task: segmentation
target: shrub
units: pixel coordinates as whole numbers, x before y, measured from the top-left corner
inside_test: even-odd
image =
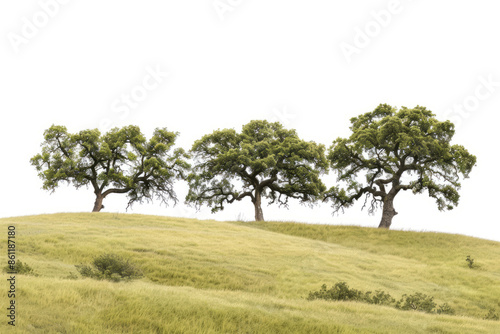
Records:
[[[436,303],[433,302],[433,297],[417,292],[413,295],[408,295],[404,294],[400,300],[396,304],[396,308],[403,310],[408,310],[423,311],[429,313],[431,313],[436,306]]]
[[[100,272],[106,277],[115,274],[119,275],[122,278],[130,278],[136,275],[136,270],[133,265],[119,257],[115,255],[111,254],[106,254],[98,257],[94,259],[93,263],[96,269]]]
[[[130,279],[142,276],[141,272],[137,269],[127,260],[125,260],[118,256],[113,254],[104,254],[94,259],[92,263],[93,267],[83,264],[75,266],[80,274],[84,277],[88,277],[98,279],[107,279],[115,281],[119,281],[121,279]]]
[[[371,291],[364,293],[359,290],[349,288],[346,282],[337,282],[331,289],[327,289],[326,283],[325,285],[324,283],[319,291],[311,292],[309,293],[308,300],[321,299],[327,300],[350,301],[359,301],[366,302],[371,304],[375,304],[388,305],[395,302],[395,301],[390,294],[383,292],[385,291],[376,290],[373,296]]]
[[[390,305],[395,303],[396,301],[390,294],[380,290],[376,290],[374,294],[370,291],[363,293],[362,291],[354,289],[350,289],[346,282],[338,282],[328,290],[326,284],[323,284],[320,290],[309,293],[308,300],[322,299],[326,300],[347,301],[347,300],[364,302],[372,304],[385,305]],[[415,310],[430,313],[434,312],[436,304],[433,300],[433,297],[417,292],[413,295],[408,295],[404,294],[400,300],[395,305],[396,309],[407,310]],[[439,314],[447,314],[451,315],[456,312],[446,303],[445,304],[440,305],[436,311]]]
[[[466,261],[469,268],[473,269],[475,267],[474,263],[474,259],[471,258],[470,255],[467,255]]]
[[[376,290],[374,295],[372,297],[371,292],[371,291],[366,292],[365,295],[364,300],[367,302],[372,304],[387,305],[394,304],[395,300],[391,295],[380,290]]]
[[[443,304],[438,306],[437,313],[440,314],[446,314],[451,315],[455,314],[455,311],[446,303]]]
[[[87,265],[82,264],[80,265],[75,265],[75,266],[77,270],[83,277],[98,278],[98,273],[94,271],[91,267]]]
[[[349,288],[346,282],[337,282],[332,288],[328,290],[326,284],[323,284],[320,290],[315,292],[310,292],[307,299],[310,300],[318,299],[347,301],[348,300],[359,300],[363,299],[363,295],[361,291],[354,289],[349,289]]]
[[[490,309],[489,312],[483,319],[488,320],[497,320],[497,321],[499,320],[499,316],[496,312],[495,314],[495,309]]]
[[[13,271],[10,265],[5,266],[3,269],[4,272],[14,272],[17,274],[23,274],[27,275],[38,276],[38,274],[34,271],[32,267],[31,267],[27,264],[20,261],[16,261],[14,265],[14,269]]]

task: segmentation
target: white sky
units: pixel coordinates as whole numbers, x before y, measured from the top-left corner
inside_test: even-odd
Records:
[[[188,150],[196,139],[218,128],[238,128],[252,119],[277,120],[298,131],[300,137],[328,145],[337,137],[349,135],[349,118],[372,110],[380,103],[411,107],[422,105],[436,113],[439,119],[451,119],[458,125],[454,143],[462,144],[479,159],[477,166],[462,186],[460,205],[452,211],[441,212],[427,195],[400,194],[394,202],[399,215],[393,219],[393,229],[457,233],[500,240],[496,187],[500,93],[500,55],[498,7],[495,1],[343,1],[239,0],[167,1],[26,0],[0,2],[0,93],[2,162],[0,168],[3,190],[0,195],[0,217],[59,212],[83,212],[92,210],[93,191],[63,186],[52,195],[41,189],[42,182],[28,160],[39,152],[44,130],[54,124],[66,125],[71,132],[89,128],[135,124],[149,137],[156,126],[180,132],[179,145]],[[328,204],[323,204],[312,209],[293,203],[289,208],[263,207],[265,219],[378,226],[381,211],[371,216],[358,205],[334,217]],[[187,185],[180,181],[176,187],[181,202],[179,206],[137,205],[127,212],[224,220],[253,219],[253,207],[248,198],[213,216],[207,207],[199,212],[182,204]],[[116,195],[105,199],[106,212],[125,212],[126,196]],[[334,184],[336,176],[332,172],[323,179],[328,187]],[[129,94],[134,96],[129,108],[122,99]],[[148,76],[153,71],[161,72],[156,82]]]

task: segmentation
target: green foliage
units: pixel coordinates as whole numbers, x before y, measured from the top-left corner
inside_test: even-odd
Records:
[[[366,292],[364,298],[365,301],[371,304],[388,305],[392,304],[396,301],[395,300],[391,295],[380,290],[375,290],[375,294],[371,295],[370,291]]]
[[[477,266],[474,263],[474,259],[471,258],[470,255],[467,255],[466,261],[469,268],[473,269],[473,268]]]
[[[439,314],[441,314],[454,315],[455,313],[454,309],[452,309],[450,305],[447,304],[449,303],[445,303],[443,304],[438,306],[438,309],[435,311]]]
[[[494,320],[498,321],[500,319],[498,313],[494,313],[496,312],[495,309],[489,309],[488,315],[487,313],[483,319],[488,320]]]
[[[363,299],[363,294],[361,291],[354,289],[350,289],[346,282],[337,282],[331,289],[327,289],[326,283],[325,285],[324,283],[319,291],[309,293],[308,300],[321,299],[327,300],[350,301],[358,301]]]
[[[346,282],[338,282],[328,290],[326,284],[323,284],[319,291],[311,292],[307,298],[309,300],[321,299],[325,300],[344,301],[358,301],[365,302],[370,304],[389,305],[395,302],[391,295],[380,290],[376,290],[373,296],[371,291],[363,292],[349,287]]]
[[[120,257],[112,254],[104,254],[94,259],[93,263],[94,267],[106,277],[116,274],[123,278],[130,278],[139,274],[137,270],[130,264],[128,260],[126,261]]]
[[[34,156],[31,160],[31,164],[36,167],[39,176],[43,181],[43,189],[53,191],[63,182],[73,184],[76,188],[92,186],[97,199],[101,200],[113,193],[124,193],[128,195],[129,201],[129,206],[136,202],[150,201],[155,197],[166,204],[168,200],[178,201],[173,188],[173,180],[184,178],[186,172],[190,166],[185,160],[189,156],[181,149],[177,149],[170,153],[178,134],[173,132],[169,132],[166,128],[156,130],[148,142],[137,126],[128,126],[121,128],[114,128],[102,136],[98,129],[90,130],[83,130],[75,134],[68,133],[66,127],[53,125],[44,132],[44,140],[41,153]],[[99,203],[93,210],[98,211],[102,208]]]
[[[433,300],[433,297],[417,292],[413,295],[408,295],[404,294],[400,300],[396,304],[396,308],[404,310],[422,311],[427,313],[431,313],[436,306],[436,304]]]
[[[346,282],[338,282],[328,290],[326,284],[323,284],[320,290],[309,293],[307,300],[314,300],[319,299],[335,301],[356,301],[380,305],[391,305],[395,303],[395,308],[403,310],[409,310],[422,311],[428,313],[434,312],[436,305],[432,297],[426,295],[418,292],[413,295],[408,295],[404,294],[400,300],[396,302],[396,301],[390,294],[380,290],[376,290],[373,296],[371,291],[363,292],[349,287]],[[438,306],[438,308],[435,313],[452,315],[456,312],[446,303]]]
[[[119,281],[121,279],[130,279],[142,276],[142,273],[137,269],[127,260],[125,260],[118,256],[113,254],[104,254],[94,259],[92,263],[93,267],[83,264],[79,265],[75,265],[80,274],[84,277],[99,279],[106,279],[115,281]]]
[[[11,268],[10,265],[6,265],[3,269],[4,272],[14,272],[17,274],[22,274],[27,275],[38,276],[38,275],[34,270],[34,269],[27,264],[20,261],[16,261],[14,265],[14,269]]]
[[[91,266],[83,264],[79,264],[81,265],[75,265],[76,268],[79,273],[84,277],[86,277],[100,279],[102,278],[102,275],[93,269],[92,268]]]
[[[286,207],[290,198],[298,199],[303,203],[310,203],[319,199],[322,192],[326,189],[319,177],[321,173],[325,172],[328,166],[324,153],[324,146],[302,140],[298,136],[295,130],[286,130],[279,122],[271,123],[265,121],[255,120],[243,126],[241,134],[232,129],[217,130],[195,142],[191,150],[197,162],[188,178],[190,189],[185,201],[199,207],[205,204],[211,207],[213,213],[224,209],[224,205],[249,197],[256,206],[260,207],[261,196],[269,199],[270,204],[277,203]]]
[[[403,107],[398,110],[386,104],[381,104],[375,110],[351,119],[351,136],[347,138],[337,138],[329,149],[328,156],[331,166],[338,174],[338,180],[346,184],[346,188],[332,187],[326,192],[325,199],[333,202],[334,213],[349,207],[357,200],[364,196],[372,199],[368,212],[373,213],[378,207],[388,203],[392,204],[394,197],[401,191],[411,190],[415,194],[427,191],[429,196],[435,198],[439,210],[449,210],[458,205],[460,184],[459,176],[467,177],[476,163],[476,157],[468,152],[463,146],[450,144],[455,132],[453,124],[449,121],[439,122],[432,112],[420,106],[410,109]],[[359,178],[364,175],[364,180]]]

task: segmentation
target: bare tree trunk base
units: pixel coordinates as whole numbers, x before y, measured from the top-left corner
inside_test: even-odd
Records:
[[[389,229],[392,223],[392,220],[394,216],[398,214],[395,210],[393,204],[393,199],[395,198],[391,197],[393,198],[387,198],[384,200],[382,217],[379,225],[378,228],[382,228]]]
[[[255,208],[255,221],[264,221],[263,212],[261,206],[261,196],[260,192],[256,191],[255,196],[254,206]]]
[[[104,205],[102,203],[104,198],[103,197],[98,195],[96,198],[92,212],[100,212],[104,207]]]

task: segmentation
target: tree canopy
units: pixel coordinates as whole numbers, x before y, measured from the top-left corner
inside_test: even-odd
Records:
[[[375,110],[351,119],[351,136],[347,138],[337,138],[329,149],[328,156],[332,169],[338,173],[338,180],[346,184],[346,188],[333,187],[326,192],[325,199],[333,202],[334,213],[349,207],[365,194],[365,206],[370,198],[369,212],[373,213],[376,208],[381,206],[383,211],[379,227],[389,228],[396,213],[393,203],[395,196],[401,191],[411,190],[415,194],[427,191],[428,195],[435,199],[439,210],[450,210],[459,203],[460,175],[466,179],[476,163],[476,157],[468,152],[463,146],[450,144],[455,131],[454,126],[450,121],[439,122],[433,113],[424,107],[418,106],[412,109],[403,107],[398,110],[386,104],[381,104]]]
[[[199,207],[204,204],[211,207],[213,213],[224,209],[224,205],[249,197],[254,205],[256,220],[264,220],[261,204],[262,197],[269,198],[269,204],[275,203],[286,206],[289,198],[295,198],[304,203],[311,203],[319,199],[322,192],[326,189],[319,177],[327,169],[328,164],[324,155],[325,146],[301,140],[295,130],[284,129],[279,122],[272,123],[262,120],[255,120],[243,126],[241,133],[237,133],[234,129],[217,130],[195,142],[191,150],[197,161],[188,179],[190,189],[185,201]]]
[[[184,160],[189,157],[181,148],[170,152],[175,143],[177,133],[171,132],[164,128],[157,128],[148,142],[137,126],[127,126],[120,129],[116,127],[102,136],[98,129],[80,131],[76,134],[70,134],[64,126],[53,125],[44,132],[44,140],[41,153],[34,156],[31,160],[31,164],[36,167],[43,182],[43,189],[54,191],[61,182],[71,184],[78,188],[91,185],[97,198],[92,211],[97,212],[103,208],[102,202],[110,193],[127,194],[129,200],[127,208],[135,202],[151,201],[155,197],[165,204],[170,200],[178,202],[172,183],[177,179],[185,178],[190,165]]]

